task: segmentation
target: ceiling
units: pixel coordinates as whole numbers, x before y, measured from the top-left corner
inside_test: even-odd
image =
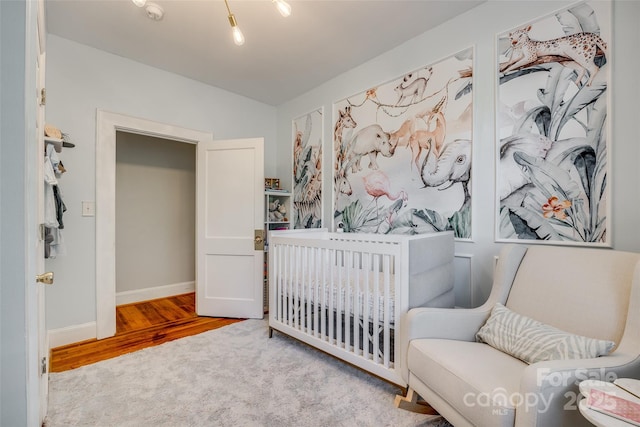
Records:
[[[46,0],[46,26],[49,33],[242,95],[270,105],[279,105],[294,98],[344,72],[482,3],[487,0],[339,0],[289,0],[293,14],[287,18],[282,17],[270,0],[229,0],[229,5],[246,39],[244,46],[236,46],[233,42],[224,0],[152,0],[164,9],[164,18],[159,21],[149,20],[144,8],[138,8],[129,0]]]

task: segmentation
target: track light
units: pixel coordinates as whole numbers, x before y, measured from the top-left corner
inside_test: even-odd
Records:
[[[291,15],[291,6],[284,0],[272,0],[273,3],[275,3],[278,10],[283,17],[287,17]]]

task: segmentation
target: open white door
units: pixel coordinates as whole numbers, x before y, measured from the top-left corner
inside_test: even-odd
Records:
[[[264,250],[254,248],[255,230],[263,231],[264,225],[264,191],[263,138],[233,140],[201,141],[197,147],[196,242],[196,312],[202,316],[245,318],[263,318],[263,298]]]
[[[38,151],[38,165],[33,167],[37,170],[37,183],[38,188],[37,199],[37,223],[33,225],[33,229],[38,235],[36,246],[35,263],[37,274],[42,275],[45,269],[44,250],[44,239],[42,226],[44,222],[44,173],[43,169],[44,157],[45,93],[45,63],[46,53],[45,44],[46,34],[45,29],[44,0],[38,0],[37,11],[37,68],[36,72],[37,82],[37,100],[36,132]],[[39,426],[43,422],[48,410],[48,391],[49,345],[46,326],[45,297],[45,284],[53,280],[44,274],[35,285],[36,289],[38,310],[38,359],[39,363],[38,370],[40,375],[39,384]]]

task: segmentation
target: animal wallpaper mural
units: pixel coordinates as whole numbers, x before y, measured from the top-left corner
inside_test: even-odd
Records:
[[[333,107],[334,127],[334,227],[354,232],[416,234],[433,231],[453,230],[457,238],[471,238],[471,196],[472,100],[473,47],[433,64],[419,69],[391,81],[335,103]]]
[[[610,36],[610,2],[597,1],[577,5],[498,36],[499,70],[497,130],[499,135],[499,157],[496,163],[498,214],[496,225],[497,240],[600,245],[609,245],[608,118],[608,96]]]
[[[320,228],[322,224],[322,156],[323,134],[323,109],[321,108],[293,120],[293,214],[294,228]]]

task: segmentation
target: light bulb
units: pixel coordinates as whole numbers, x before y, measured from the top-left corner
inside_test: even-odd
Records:
[[[282,0],[271,0],[275,3],[278,10],[283,17],[287,17],[291,15],[291,7],[286,1]]]
[[[132,0],[132,1],[135,5],[139,7],[142,7],[146,4],[146,0]]]
[[[235,44],[239,46],[244,44],[245,40],[245,39],[242,33],[237,24],[237,21],[234,15],[229,11],[229,15],[228,17],[230,25],[231,25],[234,42]],[[227,4],[227,9],[229,10],[228,5]]]
[[[244,44],[245,40],[244,36],[238,26],[237,25],[232,27],[233,38],[236,45],[240,46]]]

